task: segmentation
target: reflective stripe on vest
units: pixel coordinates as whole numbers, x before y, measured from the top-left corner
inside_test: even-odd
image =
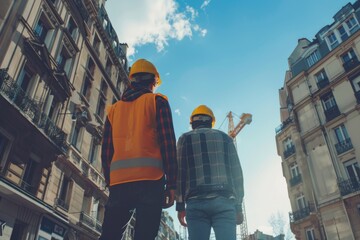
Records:
[[[130,159],[113,161],[111,164],[110,170],[113,171],[121,169],[133,168],[138,167],[153,167],[161,169],[163,169],[162,162],[157,159],[149,158],[136,158],[134,159]]]

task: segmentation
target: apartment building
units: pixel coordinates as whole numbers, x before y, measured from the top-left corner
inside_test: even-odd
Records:
[[[247,236],[246,240],[283,240],[285,239],[285,235],[283,234],[277,235],[279,236],[274,237],[270,235],[265,234],[262,232],[258,230],[257,229],[254,233]]]
[[[288,193],[292,210],[290,217],[291,228],[297,239],[311,240],[320,239],[360,239],[360,86],[360,1],[355,1],[344,6],[334,15],[333,22],[319,30],[312,41],[305,39],[299,39],[297,45],[288,59],[289,69],[285,75],[284,85],[279,91],[281,124],[276,130],[277,151],[282,160],[282,170],[288,186]]]
[[[7,240],[29,239],[46,240],[54,239],[58,240],[69,239],[85,240],[96,239],[100,236],[105,204],[108,197],[100,162],[100,146],[106,106],[119,99],[127,78],[126,44],[120,43],[104,7],[106,0],[2,0],[0,10],[0,239]]]
[[[161,217],[160,225],[159,228],[158,235],[155,240],[183,240],[178,233],[175,228],[174,224],[173,219],[167,211],[163,211]],[[134,239],[135,230],[134,230],[136,219],[136,214],[133,214],[130,220],[126,230],[124,234],[123,240],[130,240]]]

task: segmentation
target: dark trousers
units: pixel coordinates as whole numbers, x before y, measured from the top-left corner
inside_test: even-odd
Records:
[[[141,181],[121,184],[110,187],[110,192],[109,199],[106,205],[105,210],[104,221],[102,227],[102,234],[99,240],[120,240],[132,215],[131,210],[136,210],[135,235],[133,240],[154,240],[157,236],[160,223],[164,193],[164,179],[153,181]]]

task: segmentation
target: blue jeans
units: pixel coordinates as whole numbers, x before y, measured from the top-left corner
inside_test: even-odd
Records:
[[[189,199],[186,204],[186,219],[188,226],[189,240],[209,240],[210,236],[211,226],[214,230],[215,234],[217,240],[236,240],[236,213],[235,204],[233,200],[223,197],[215,197],[217,198],[205,199]]]

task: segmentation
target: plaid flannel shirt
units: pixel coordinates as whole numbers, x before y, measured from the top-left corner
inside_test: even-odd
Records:
[[[176,201],[176,210],[181,211],[185,210],[185,202],[190,191],[198,189],[202,187],[218,185],[223,186],[229,186],[236,201],[237,210],[240,212],[244,194],[243,177],[242,170],[236,149],[233,140],[226,134],[219,130],[208,128],[198,128],[182,135],[179,139],[177,145],[178,176],[177,180]],[[212,196],[214,193],[210,193]]]

